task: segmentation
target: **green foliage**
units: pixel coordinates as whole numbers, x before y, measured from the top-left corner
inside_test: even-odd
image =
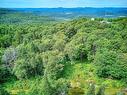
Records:
[[[7,64],[3,64],[3,56],[2,56],[4,52],[4,49],[2,47],[0,50],[0,60],[1,58],[0,63],[0,82],[1,84],[7,81],[8,81],[8,80],[12,75],[10,72],[9,68],[8,68]]]
[[[68,94],[69,95],[84,95],[84,90],[81,88],[70,88]]]
[[[26,73],[27,75],[27,71],[28,67],[27,69],[27,64],[23,64],[25,63],[25,60],[21,59],[23,60],[19,60],[15,62],[15,65],[13,69],[14,74],[18,77],[16,78],[26,78],[27,77]]]
[[[57,80],[56,82],[55,80],[53,84],[55,85],[53,86],[48,82],[47,78],[44,78],[42,79],[39,81],[39,80],[35,82],[33,86],[32,86],[30,90],[29,95],[36,95],[34,94],[41,95],[59,95],[57,94],[64,95],[62,94],[66,95],[68,90],[68,83],[65,79],[61,79],[63,78]]]
[[[121,92],[119,92],[115,95],[125,95],[125,93]]]
[[[63,60],[64,62],[63,55],[62,53],[58,53],[60,52],[56,50],[57,51],[50,51],[45,53],[43,58],[45,70],[45,72],[44,72],[49,81],[52,80],[50,81],[55,80],[61,77],[61,75],[63,68],[64,65],[62,64]]]
[[[123,54],[119,55],[115,51],[103,50],[102,52],[98,52],[96,55],[95,60],[95,64],[98,64],[99,66],[97,74],[100,76],[105,77],[111,77],[116,79],[120,79],[124,78],[122,79],[126,78],[127,74],[127,65],[125,64],[127,61]]]
[[[1,13],[0,21],[0,25],[1,23],[8,24],[28,24],[33,23],[38,24],[53,23],[57,21],[54,19],[54,18],[46,16],[40,16],[36,14],[32,13],[24,13],[16,11],[13,10],[13,11],[9,9],[4,9],[6,10],[2,11],[3,13],[4,14]],[[2,9],[0,9],[1,12]]]
[[[92,83],[91,82],[86,95],[95,95],[95,85]]]
[[[104,85],[100,87],[96,95],[105,95],[105,86]]]
[[[4,83],[5,82],[9,79],[11,75],[8,69],[3,66],[1,66],[0,69],[0,83]]]
[[[39,80],[41,81],[36,81],[32,87],[31,88],[29,94],[32,95],[36,95],[34,94],[41,95],[51,95],[53,93],[53,89],[51,88],[49,83],[46,78],[44,79]]]
[[[65,52],[69,57],[71,61],[76,60],[80,60],[87,59],[87,51],[85,46],[85,42],[87,37],[87,33],[83,32],[78,32],[77,34],[73,36],[71,41],[69,41],[71,42],[67,44],[65,48]]]
[[[56,95],[60,94],[61,95],[67,95],[69,87],[69,85],[68,81],[64,80],[66,79],[61,78],[56,81],[55,94]]]
[[[10,95],[7,91],[2,88],[0,84],[0,95]]]
[[[16,61],[15,61],[13,69],[14,74],[18,77],[17,78],[21,79],[22,78],[28,78],[32,76],[41,75],[43,75],[44,69],[43,71],[44,68],[43,63],[41,57],[41,55],[38,55],[34,56],[34,54],[30,54],[32,55],[29,55],[29,59],[20,59]]]
[[[6,75],[8,78],[8,73],[12,73],[20,80],[40,76],[42,77],[42,82],[38,83],[34,83],[39,87],[34,88],[30,91],[32,95],[38,94],[36,95],[51,95],[66,94],[68,90],[68,84],[67,80],[64,76],[66,71],[64,70],[72,70],[67,68],[67,66],[73,67],[73,63],[76,61],[84,62],[89,60],[89,63],[96,63],[93,65],[97,66],[97,76],[105,78],[111,78],[121,80],[126,80],[127,76],[127,36],[127,23],[126,25],[127,18],[122,18],[117,20],[115,19],[108,20],[106,19],[96,19],[93,21],[87,18],[83,18],[66,22],[55,24],[39,24],[38,20],[42,20],[41,17],[37,18],[36,16],[30,16],[26,15],[25,17],[19,17],[23,14],[18,13],[14,18],[17,19],[10,21],[11,25],[6,24],[6,21],[8,24],[7,18],[3,19],[4,20],[4,24],[0,24],[0,58],[2,58],[2,63],[0,60],[0,74],[2,77]],[[72,72],[74,71],[67,71],[70,73],[74,73],[83,77],[86,73],[86,78],[90,76],[91,79],[93,70],[89,68],[89,71],[84,73],[83,71],[79,72],[78,71]],[[95,89],[94,85],[91,85],[88,92],[88,95],[95,95]],[[23,20],[27,21],[27,16],[29,19],[33,18],[33,21],[28,22],[29,24],[23,24],[22,22]],[[101,87],[98,95],[104,94]],[[13,18],[14,14],[10,14],[10,18]],[[36,19],[38,23],[29,23],[35,21]],[[83,69],[79,65],[78,70]],[[4,81],[1,78],[0,81]]]

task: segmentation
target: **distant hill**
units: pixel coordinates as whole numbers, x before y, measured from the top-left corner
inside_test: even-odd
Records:
[[[30,22],[39,23],[43,22],[45,23],[51,21],[59,21],[68,20],[80,17],[101,18],[110,18],[123,17],[127,17],[127,8],[91,8],[87,7],[89,8],[9,8],[11,9],[4,8],[0,8],[0,23],[23,23],[21,22],[26,23],[32,23]]]
[[[59,17],[64,18],[72,18],[81,16],[92,17],[104,17],[108,18],[115,17],[120,17],[127,16],[127,8],[93,8],[88,7],[84,8],[13,8],[12,10],[16,11],[25,12],[35,13],[40,15],[47,16]]]
[[[38,23],[42,23],[40,24],[44,23],[42,24],[46,23],[45,24],[49,23],[53,23],[57,21],[53,18],[48,16],[38,15],[36,13],[32,12],[27,12],[16,10],[10,9],[0,8],[0,24],[23,24]]]

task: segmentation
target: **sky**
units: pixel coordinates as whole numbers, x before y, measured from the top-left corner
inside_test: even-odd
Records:
[[[0,0],[0,7],[5,8],[49,8],[64,7],[68,8],[77,7],[127,7],[127,0]]]

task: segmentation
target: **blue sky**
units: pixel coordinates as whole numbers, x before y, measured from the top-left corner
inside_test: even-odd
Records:
[[[127,7],[127,0],[0,0],[0,7],[9,8],[40,8],[47,7],[51,8],[56,7]]]

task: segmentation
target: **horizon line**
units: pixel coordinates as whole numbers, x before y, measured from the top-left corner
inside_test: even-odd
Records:
[[[124,7],[0,7],[1,8],[11,8],[9,9],[13,8],[11,9],[16,8],[50,8],[48,9],[55,8],[127,8],[127,5],[126,7],[122,6]]]

